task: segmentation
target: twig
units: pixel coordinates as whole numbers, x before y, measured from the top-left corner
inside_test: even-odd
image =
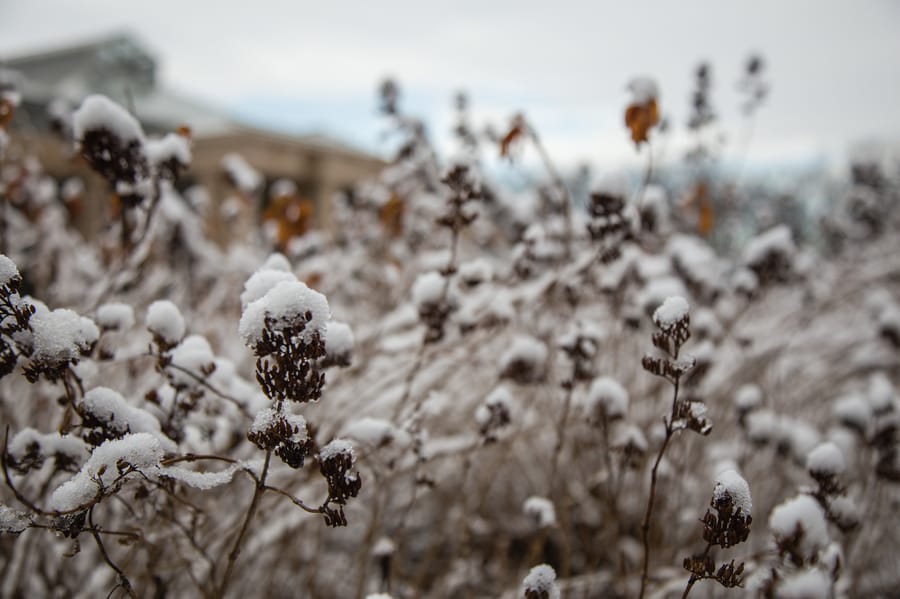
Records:
[[[238,536],[228,556],[227,566],[220,586],[215,596],[221,598],[225,596],[236,561],[240,554],[241,545],[251,522],[257,510],[260,499],[266,489],[265,483],[269,468],[272,453],[272,449],[266,452],[265,461],[259,478],[255,488],[253,496]]]
[[[92,506],[87,513],[88,522],[91,528],[90,531],[101,554],[107,564],[116,572],[118,579],[117,587],[114,587],[110,594],[118,587],[121,586],[129,597],[136,598],[130,581],[121,568],[116,565],[107,552],[100,536],[97,528],[94,524],[92,515],[93,511]]]
[[[673,425],[675,418],[679,388],[679,379],[673,381],[674,387],[671,414],[668,420],[664,419],[665,425],[665,437],[657,455],[651,473],[651,483],[647,506],[641,526],[642,538],[644,553],[639,599],[643,599],[645,593],[648,574],[650,552],[649,541],[649,533],[656,492],[658,469],[666,449],[675,432]]]

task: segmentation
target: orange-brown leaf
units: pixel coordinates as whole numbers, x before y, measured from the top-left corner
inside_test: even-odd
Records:
[[[401,198],[396,195],[392,195],[388,201],[380,208],[378,215],[379,220],[391,236],[398,237],[403,233],[403,216],[405,209],[405,203]]]
[[[658,108],[655,100],[651,99],[645,103],[637,104],[632,104],[627,107],[625,113],[625,124],[630,130],[632,139],[637,146],[648,140],[649,130],[659,122],[659,117]]]
[[[9,101],[5,99],[0,99],[0,128],[6,129],[9,123],[12,118],[13,112],[13,104]]]
[[[518,124],[514,124],[504,137],[500,140],[500,153],[501,157],[509,157],[510,153],[510,149],[514,142],[520,138],[522,134],[522,127]]]

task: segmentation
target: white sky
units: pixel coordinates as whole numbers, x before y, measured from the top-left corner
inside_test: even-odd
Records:
[[[748,156],[751,161],[766,163],[834,157],[853,143],[870,140],[900,141],[900,2],[890,0],[824,1],[779,1],[577,2],[380,0],[376,2],[245,1],[0,0],[0,55],[7,56],[80,41],[122,29],[131,30],[160,59],[162,79],[172,88],[214,103],[255,122],[294,131],[323,131],[368,148],[377,148],[381,124],[375,112],[375,88],[386,73],[399,79],[406,107],[428,119],[435,137],[447,144],[453,91],[468,90],[478,124],[488,118],[501,125],[516,110],[524,110],[541,132],[552,154],[565,164],[580,160],[601,163],[631,161],[635,154],[622,124],[626,82],[634,75],[650,75],[659,81],[663,111],[683,130],[694,67],[702,58],[711,62],[716,84],[713,102],[732,141],[739,136],[740,124],[734,85],[747,55],[756,50],[766,58],[773,93],[759,114]],[[725,151],[735,157],[738,144],[733,141]]]

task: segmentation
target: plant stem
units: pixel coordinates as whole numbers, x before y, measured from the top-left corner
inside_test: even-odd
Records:
[[[92,517],[93,507],[88,510],[87,520],[90,526],[90,532],[104,560],[115,572],[118,578],[117,586],[121,586],[129,597],[136,598],[130,581],[121,568],[116,565],[112,560],[108,554],[103,543],[98,530],[95,525]]]
[[[656,492],[658,469],[667,447],[675,431],[673,427],[679,388],[679,379],[675,379],[671,415],[665,422],[665,437],[657,455],[651,473],[651,483],[647,506],[641,527],[644,554],[639,599],[643,599],[645,594],[648,575],[650,553],[649,540],[649,533]]]
[[[259,501],[261,497],[267,488],[265,484],[269,468],[272,451],[270,449],[266,454],[262,471],[255,488],[254,493],[239,534],[228,556],[228,560],[227,567],[220,586],[215,596],[220,598],[224,597],[232,574],[235,563],[239,555],[242,542],[258,507]]]

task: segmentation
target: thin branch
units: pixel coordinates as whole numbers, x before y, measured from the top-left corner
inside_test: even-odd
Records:
[[[106,563],[116,572],[118,579],[117,587],[121,586],[128,596],[136,599],[136,595],[134,592],[130,581],[123,571],[110,557],[106,550],[97,528],[93,521],[93,506],[87,511],[88,522],[91,528],[91,533],[100,552]]]
[[[236,561],[240,554],[241,545],[251,522],[257,510],[260,499],[266,489],[265,483],[269,468],[272,453],[272,449],[266,452],[265,461],[259,478],[255,488],[253,497],[249,506],[240,531],[228,556],[227,566],[220,586],[215,596],[221,598],[225,596]]]

